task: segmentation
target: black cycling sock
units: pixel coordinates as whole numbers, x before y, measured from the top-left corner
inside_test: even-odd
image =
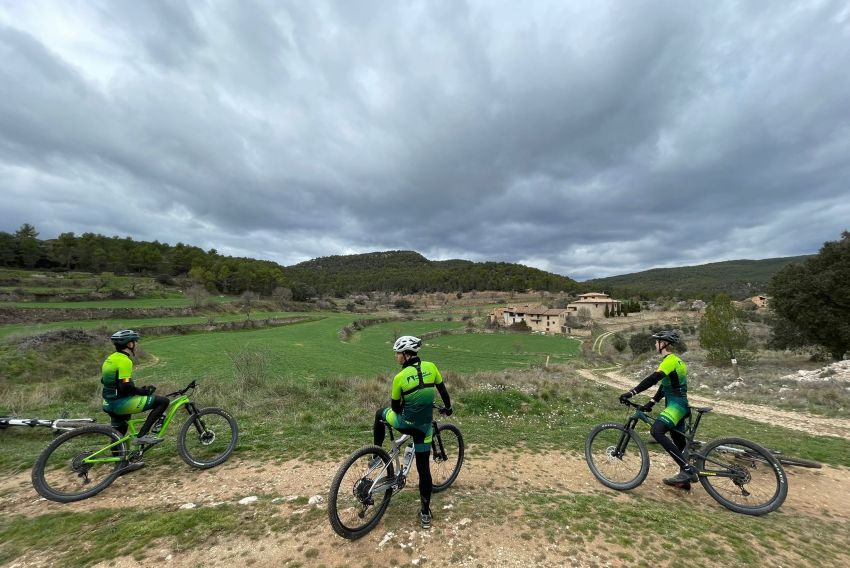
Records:
[[[373,439],[374,445],[382,446],[386,435],[386,430],[383,418],[383,407],[376,412],[375,419],[373,426]]]

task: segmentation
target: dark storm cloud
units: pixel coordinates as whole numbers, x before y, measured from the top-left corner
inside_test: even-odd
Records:
[[[742,257],[759,258],[812,252],[847,226],[850,161],[850,77],[838,69],[850,56],[850,10],[838,2],[791,2],[768,6],[722,2],[695,6],[649,2],[568,4],[559,2],[503,3],[242,2],[207,4],[171,2],[59,4],[50,2],[0,5],[0,171],[4,204],[0,230],[12,231],[29,221],[48,237],[68,230],[130,235],[137,239],[185,242],[231,254],[269,258],[287,264],[317,256],[399,248],[415,249],[430,257],[518,261],[579,278]]]

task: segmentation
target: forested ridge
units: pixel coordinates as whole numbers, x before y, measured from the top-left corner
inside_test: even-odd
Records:
[[[173,246],[165,243],[136,241],[129,237],[108,237],[92,233],[64,233],[53,239],[41,240],[33,225],[25,224],[13,234],[0,231],[0,266],[14,268],[144,275],[154,277],[163,282],[180,277],[202,284],[209,290],[227,294],[240,294],[248,290],[267,295],[282,287],[291,288],[294,298],[303,300],[318,294],[339,296],[360,292],[382,291],[400,293],[433,292],[465,292],[473,290],[524,291],[529,289],[555,291],[575,291],[579,285],[572,279],[521,265],[502,262],[475,262],[464,260],[432,261],[413,251],[392,251],[318,258],[288,267],[270,261],[225,256],[212,249],[205,251],[198,247],[181,243]]]
[[[774,275],[787,265],[802,262],[812,256],[807,255],[757,260],[732,260],[701,265],[671,268],[658,268],[635,273],[589,280],[581,284],[585,287],[595,287],[611,292],[618,297],[633,297],[637,296],[649,299],[661,296],[677,298],[701,298],[707,300],[720,293],[724,293],[734,299],[744,299],[760,293],[764,293]]]
[[[553,291],[576,291],[578,283],[569,278],[522,265],[502,262],[476,262],[461,260],[432,261],[413,251],[386,251],[353,255],[321,257],[286,268],[286,272],[293,280],[309,284],[321,293],[337,295],[362,291],[390,291],[402,293],[470,291],[474,290],[523,291],[530,289]]]

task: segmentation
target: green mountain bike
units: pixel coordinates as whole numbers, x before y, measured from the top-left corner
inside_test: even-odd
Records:
[[[99,424],[73,429],[55,438],[40,454],[32,470],[33,486],[39,494],[49,500],[65,503],[86,499],[102,491],[120,476],[124,468],[141,460],[144,454],[154,446],[130,446],[130,442],[137,434],[145,418],[129,420],[127,434],[123,436],[111,426]],[[160,438],[164,437],[178,410],[183,407],[189,416],[179,430],[177,441],[178,454],[190,466],[202,469],[214,467],[226,461],[236,447],[238,432],[236,420],[223,409],[212,407],[198,409],[191,397],[197,385],[194,379],[186,388],[166,395],[171,401],[163,416],[152,426],[151,433]]]
[[[335,532],[344,538],[352,540],[362,537],[376,526],[386,511],[392,494],[404,488],[409,473],[415,460],[413,440],[408,433],[394,439],[394,428],[385,423],[389,431],[390,452],[379,446],[367,445],[353,452],[342,464],[331,484],[328,501],[329,520]],[[461,432],[455,424],[439,423],[435,420],[433,426],[430,467],[434,494],[443,491],[455,481],[463,464],[465,447]],[[443,414],[446,409],[434,406]]]
[[[750,515],[763,515],[779,508],[785,500],[788,490],[787,477],[782,466],[772,453],[752,441],[734,437],[720,438],[704,444],[694,440],[702,415],[711,411],[710,407],[689,407],[690,412],[677,429],[686,439],[686,445],[682,453],[685,459],[697,469],[701,485],[716,501],[734,512]],[[622,403],[635,409],[625,424],[606,423],[596,426],[589,434],[585,444],[585,458],[592,473],[600,482],[612,489],[624,491],[638,487],[648,476],[650,460],[646,445],[634,430],[640,421],[652,424],[655,420],[632,401]]]

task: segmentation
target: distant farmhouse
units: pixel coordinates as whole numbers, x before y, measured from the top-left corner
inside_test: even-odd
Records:
[[[591,318],[597,319],[604,318],[606,309],[607,308],[609,314],[615,314],[621,305],[621,301],[610,298],[607,294],[601,293],[588,293],[586,294],[580,294],[578,300],[568,305],[566,309],[569,312],[576,312],[583,308],[588,308]]]
[[[749,299],[751,302],[756,305],[757,308],[767,308],[769,299],[766,295],[757,295]]]
[[[566,334],[571,331],[567,324],[567,317],[572,316],[579,316],[579,310],[586,310],[586,315],[592,319],[600,319],[605,317],[606,307],[609,314],[615,314],[621,304],[619,300],[615,300],[602,293],[590,293],[580,295],[578,300],[570,304],[564,309],[551,309],[537,305],[518,305],[495,308],[490,315],[490,320],[493,325],[508,326],[521,322],[525,322],[532,332],[544,333],[549,335],[560,334]]]

